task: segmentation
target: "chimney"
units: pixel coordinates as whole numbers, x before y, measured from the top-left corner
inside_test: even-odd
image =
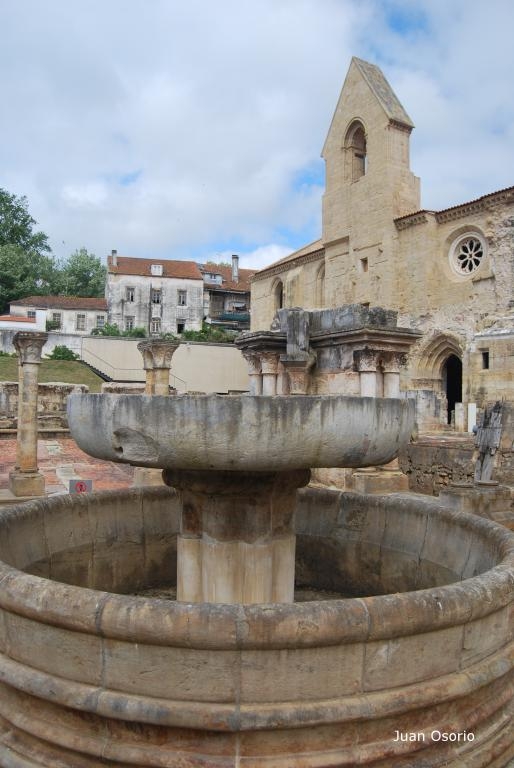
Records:
[[[117,250],[115,249],[114,248],[111,252],[111,266],[116,267],[117,267]]]
[[[232,282],[238,283],[239,281],[239,269],[238,262],[239,264],[239,259],[238,255],[232,255]]]

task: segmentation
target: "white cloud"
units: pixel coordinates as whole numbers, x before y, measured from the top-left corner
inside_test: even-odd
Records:
[[[235,255],[239,255],[239,266],[242,268],[260,270],[281,259],[289,255],[293,249],[290,246],[271,243],[259,247],[250,251],[240,251]],[[232,251],[219,251],[212,252],[205,257],[205,261],[210,261],[214,263],[231,263]]]
[[[65,0],[9,0],[0,5],[0,84],[4,107],[0,122],[0,185],[15,193],[28,195],[30,210],[60,256],[84,246],[102,256],[114,247],[126,255],[200,258],[222,244],[259,261],[284,255],[284,240],[313,239],[320,235],[321,186],[318,181],[297,183],[307,169],[315,169],[351,54],[379,63],[416,124],[412,140],[411,167],[421,178],[424,206],[439,209],[512,184],[514,107],[511,85],[514,57],[510,39],[514,10],[511,0],[491,0],[486,4],[449,0],[421,0],[414,5],[409,0],[191,0],[187,4],[172,0],[117,0],[70,3]]]

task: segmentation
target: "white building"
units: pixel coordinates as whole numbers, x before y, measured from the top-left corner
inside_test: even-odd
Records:
[[[103,327],[107,321],[107,301],[102,298],[87,298],[68,296],[51,296],[31,296],[11,302],[10,307],[11,314],[36,319],[39,311],[44,311],[46,321],[43,327],[58,333],[67,334],[89,335],[94,329]]]
[[[25,314],[17,315],[13,313],[0,316],[0,331],[4,330],[9,331],[36,331],[38,332],[45,331],[46,325],[46,312],[43,310],[36,310],[35,315],[28,318]]]
[[[158,335],[162,333],[179,334],[186,330],[201,330],[204,313],[203,299],[204,283],[202,275],[196,263],[191,261],[133,258],[120,256],[113,250],[107,260],[107,281],[106,292],[108,304],[109,322],[114,323],[123,331],[139,327],[144,328],[148,335]]]

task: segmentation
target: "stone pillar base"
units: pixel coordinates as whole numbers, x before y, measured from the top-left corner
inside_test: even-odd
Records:
[[[379,470],[360,470],[353,473],[352,479],[354,492],[366,494],[382,494],[409,491],[408,476],[399,471]]]
[[[271,472],[186,471],[166,469],[163,474],[165,482],[179,490],[181,502],[181,524],[177,544],[177,600],[187,602],[232,603],[244,604],[293,602],[295,554],[294,516],[297,489],[309,482],[310,470]]]
[[[23,472],[14,470],[9,475],[9,489],[16,497],[35,496],[41,496],[45,495],[45,480],[43,475],[38,472]]]
[[[152,486],[160,486],[164,485],[162,477],[162,470],[160,469],[143,467],[136,467],[134,472],[133,483],[133,487]]]

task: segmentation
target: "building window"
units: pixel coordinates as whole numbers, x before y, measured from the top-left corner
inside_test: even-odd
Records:
[[[177,333],[180,334],[184,331],[185,327],[185,322],[182,322],[178,321],[177,324]]]
[[[284,292],[282,280],[278,279],[275,283],[272,289],[273,303],[273,311],[276,312],[284,306]]]
[[[486,255],[486,244],[485,239],[475,232],[469,232],[460,236],[451,244],[449,257],[452,269],[458,276],[469,276],[479,269]]]
[[[321,308],[325,306],[325,265],[326,264],[322,263],[317,272],[316,279],[316,307]]]
[[[32,310],[28,310],[27,313],[27,317],[35,319],[36,317],[36,311]]]
[[[81,313],[77,313],[76,316],[76,330],[79,331],[85,331],[86,329],[86,315]]]
[[[481,354],[482,358],[482,369],[486,370],[490,368],[489,350],[482,350]]]
[[[152,264],[151,267],[151,274],[155,276],[162,276],[163,272],[163,265],[161,264]]]
[[[161,319],[159,318],[152,318],[151,323],[151,333],[154,334],[160,334],[161,330]]]
[[[360,271],[363,273],[368,272],[369,266],[368,259],[369,258],[365,257],[360,259]]]
[[[105,316],[103,315],[97,315],[96,318],[96,327],[99,328],[103,328],[105,325]]]
[[[161,295],[161,290],[157,289],[152,289],[151,294],[151,300],[153,304],[161,304],[161,299],[162,293]]]
[[[178,301],[177,299],[178,306],[187,306],[187,291],[185,290],[178,290]]]
[[[62,324],[62,314],[59,312],[55,312],[53,313],[52,314],[52,325],[53,323],[55,329],[60,329]]]
[[[127,287],[126,290],[126,301],[129,302],[134,302],[135,300],[135,288],[133,287]]]
[[[349,175],[351,180],[355,181],[365,175],[367,168],[367,152],[366,137],[364,127],[360,121],[354,121],[350,126],[347,132],[345,140],[345,148],[348,154],[348,164],[350,171]]]
[[[134,326],[135,317],[133,316],[126,316],[125,319],[125,331],[128,331],[133,330]]]

